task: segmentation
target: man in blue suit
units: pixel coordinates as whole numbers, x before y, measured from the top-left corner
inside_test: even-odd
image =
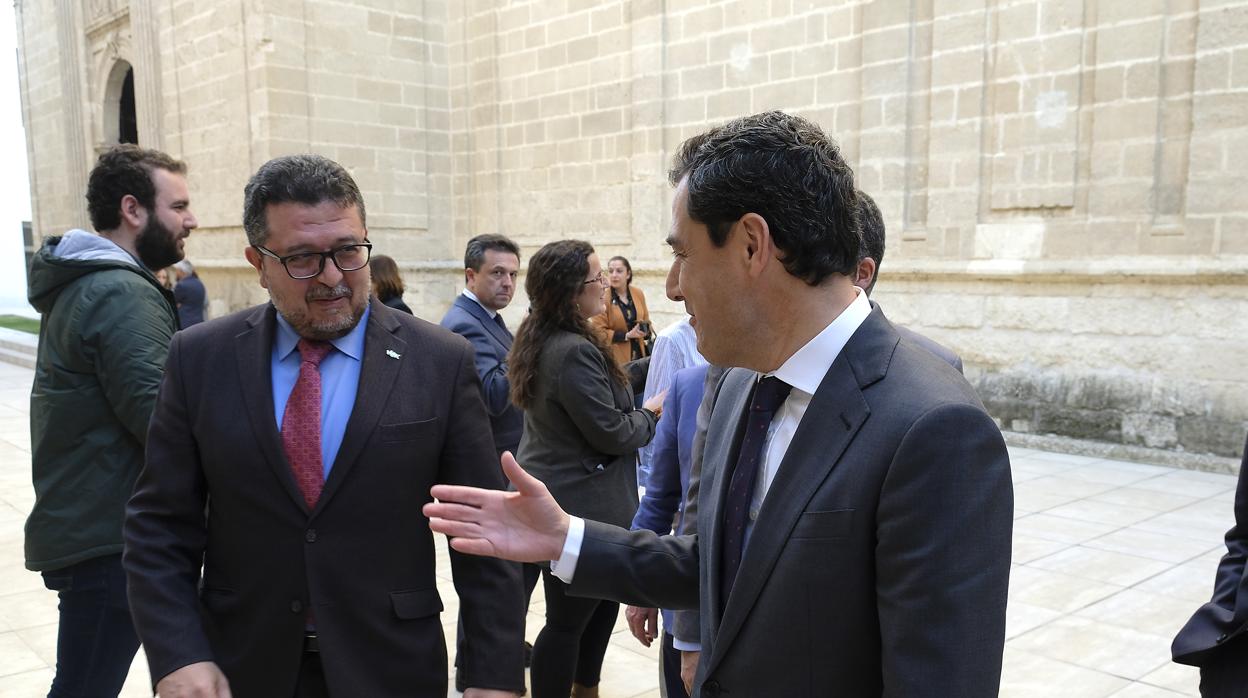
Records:
[[[507,237],[496,234],[483,234],[472,238],[467,244],[465,254],[465,288],[440,322],[441,326],[468,339],[475,351],[475,367],[480,378],[483,397],[490,420],[496,454],[501,457],[504,451],[516,452],[523,430],[523,412],[511,403],[506,359],[514,338],[499,312],[511,302],[515,291],[520,261],[520,247]],[[533,565],[524,565],[524,577],[527,601],[540,575],[539,568]],[[463,692],[467,686],[458,670],[458,650],[463,646],[463,635],[461,631],[458,635],[455,683],[456,689]],[[525,663],[527,667],[532,646],[525,642]]]
[[[673,377],[671,387],[663,406],[664,419],[660,420],[652,445],[651,458],[652,467],[645,485],[645,492],[631,526],[632,530],[651,530],[661,535],[683,532],[684,504],[688,490],[694,437],[697,430],[697,415],[704,393],[708,364],[678,370]],[[667,698],[687,698],[688,693],[681,679],[680,651],[674,646],[672,611],[663,610],[663,634],[661,648],[661,674]],[[629,606],[625,614],[632,634],[647,648],[657,635],[655,625],[657,613],[655,609]]]
[[[495,446],[499,456],[504,451],[515,451],[519,443],[523,427],[523,413],[511,403],[506,358],[512,344],[513,336],[499,313],[510,303],[515,291],[520,259],[518,245],[503,235],[485,234],[472,238],[467,245],[465,255],[465,288],[441,321],[441,326],[465,337],[474,347],[476,369],[481,381],[484,400],[490,417]]]

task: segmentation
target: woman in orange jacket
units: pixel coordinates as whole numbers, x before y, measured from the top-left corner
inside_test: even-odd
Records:
[[[606,301],[606,310],[592,319],[592,323],[601,338],[608,343],[618,364],[623,365],[627,362],[645,357],[648,353],[647,338],[654,336],[644,294],[640,288],[632,286],[633,274],[629,261],[624,256],[615,256],[608,261],[607,274],[610,284]]]

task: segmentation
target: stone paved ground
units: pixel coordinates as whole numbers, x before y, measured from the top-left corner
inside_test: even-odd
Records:
[[[1016,496],[1014,553],[1002,695],[1017,698],[1037,696],[1147,698],[1197,694],[1197,672],[1168,662],[1170,638],[1192,610],[1209,596],[1223,532],[1232,519],[1234,477],[1024,449],[1012,449]],[[56,599],[22,563],[22,523],[33,502],[29,473],[28,392],[33,372],[0,363],[0,697],[30,698],[45,695],[54,664]],[[656,651],[644,649],[629,636],[621,618],[607,655],[601,694],[605,698],[657,697]],[[456,600],[442,544],[440,587],[446,605],[445,624],[448,637],[454,638]],[[124,696],[148,697],[146,667],[140,652],[124,690]],[[539,590],[531,610],[529,638],[540,628],[543,608]]]

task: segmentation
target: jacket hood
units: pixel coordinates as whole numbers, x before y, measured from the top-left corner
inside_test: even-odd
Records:
[[[29,274],[28,299],[32,306],[42,314],[50,311],[62,289],[84,275],[108,269],[125,269],[150,279],[151,283],[156,284],[155,278],[126,251],[106,238],[87,231],[75,229],[59,237],[49,237],[33,258]]]

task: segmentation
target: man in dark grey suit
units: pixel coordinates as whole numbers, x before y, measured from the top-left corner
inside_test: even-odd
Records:
[[[854,285],[862,289],[869,297],[878,278],[878,272],[885,250],[885,228],[881,213],[872,198],[864,192],[858,190],[858,211],[862,240],[857,267],[853,279]],[[696,533],[697,497],[701,487],[702,453],[704,447],[709,416],[714,396],[712,386],[718,382],[723,370],[714,368],[707,374],[708,386],[703,405],[699,408],[698,431],[695,437],[694,458],[690,469],[687,510],[690,523],[685,529],[684,533]],[[697,611],[685,611],[674,614],[675,645],[682,650],[682,678],[687,686],[691,686],[699,656],[700,617]],[[930,352],[948,363],[959,372],[963,373],[963,363],[957,353],[925,336],[899,325],[893,327],[902,338]],[[879,307],[872,300],[871,307]]]
[[[503,467],[518,491],[505,494],[455,486],[434,486],[435,503],[424,507],[434,530],[451,533],[456,550],[526,560],[552,559],[552,571],[570,583],[570,593],[659,607],[701,607],[703,648],[693,694],[703,696],[881,696],[987,698],[998,694],[1004,637],[1013,509],[1008,454],[999,431],[961,375],[929,352],[905,340],[853,282],[860,242],[854,181],[837,148],[814,123],[774,111],[736,120],[686,141],[676,158],[668,296],[684,302],[707,360],[731,368],[717,385],[706,447],[697,536],[659,536],[570,517],[510,458]]]
[[[1226,552],[1218,565],[1212,599],[1197,610],[1175,637],[1172,644],[1172,657],[1175,662],[1201,668],[1200,692],[1203,698],[1235,698],[1248,692],[1248,567],[1248,446],[1246,443],[1244,457],[1240,470],[1234,504],[1235,525],[1225,535]]]
[[[523,429],[523,413],[511,403],[506,359],[514,338],[499,313],[511,302],[515,291],[520,259],[519,245],[502,235],[486,234],[474,237],[467,244],[465,254],[465,287],[441,321],[441,326],[465,337],[474,346],[476,371],[481,379],[483,396],[490,418],[495,447],[499,455],[504,451],[516,452]]]

